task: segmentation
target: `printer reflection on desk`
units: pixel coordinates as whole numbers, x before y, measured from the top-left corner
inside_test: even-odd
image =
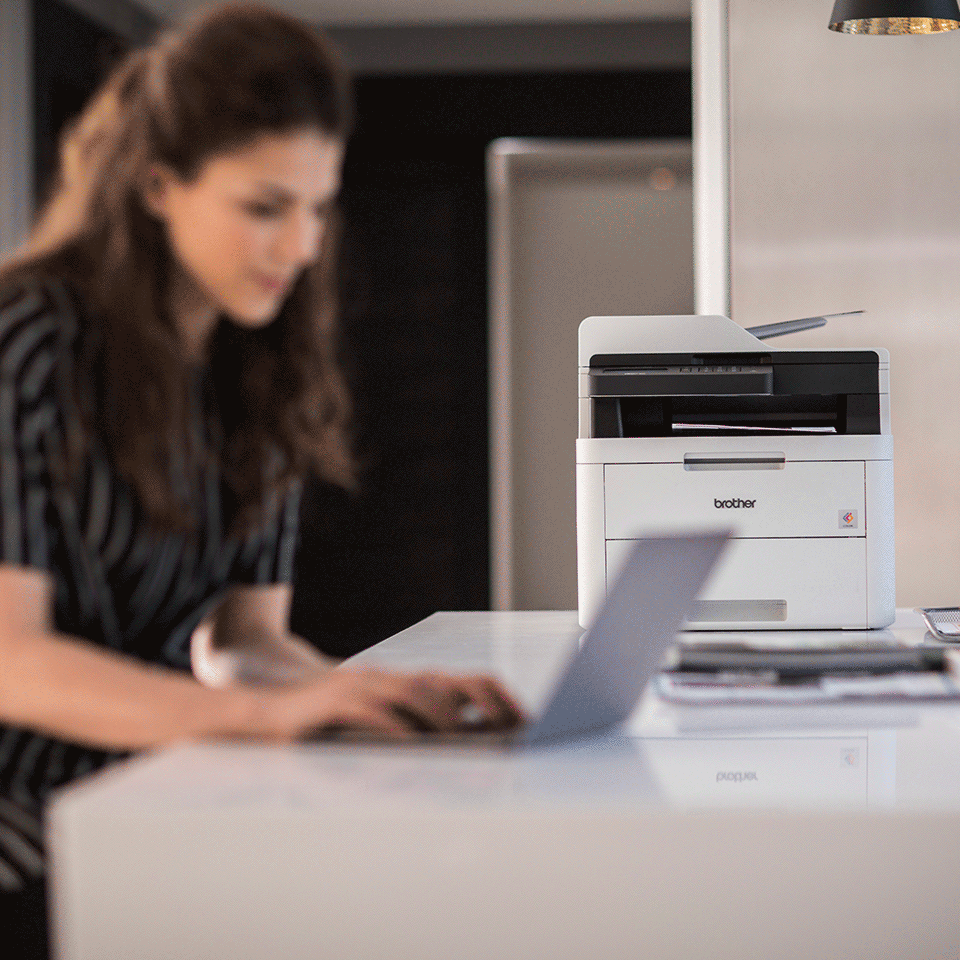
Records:
[[[790,350],[773,348],[728,318],[717,316],[670,316],[662,317],[589,317],[579,328],[579,433],[576,456],[579,621],[586,627],[599,608],[632,540],[675,529],[731,527],[736,533],[688,619],[688,629],[864,629],[888,626],[895,618],[893,471],[889,402],[889,353],[881,349]]]

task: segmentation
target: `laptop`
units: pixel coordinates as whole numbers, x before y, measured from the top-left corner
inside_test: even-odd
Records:
[[[531,748],[573,741],[611,730],[626,721],[636,706],[648,681],[659,672],[666,652],[729,539],[730,530],[654,537],[635,541],[602,608],[581,641],[580,647],[563,669],[541,712],[523,725],[507,731],[468,731],[453,733],[429,733],[402,746],[429,747],[433,746],[505,749]],[[389,743],[361,732],[347,731],[335,735],[336,740]]]

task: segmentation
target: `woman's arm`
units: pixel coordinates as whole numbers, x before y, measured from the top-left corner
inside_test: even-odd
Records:
[[[240,688],[224,691],[208,689],[176,671],[155,668],[82,639],[57,633],[52,622],[52,580],[44,571],[2,565],[0,569],[0,721],[103,749],[140,749],[176,740],[210,736],[253,736],[266,727],[263,705],[252,690]]]
[[[191,639],[191,659],[194,673],[201,682],[219,688],[237,681],[272,683],[291,682],[322,674],[341,661],[324,656],[312,644],[289,631],[289,616],[293,589],[287,584],[232,586],[214,612],[197,628]]]
[[[323,729],[357,727],[404,739],[423,729],[455,730],[464,707],[473,704],[493,723],[507,726],[520,720],[520,710],[496,682],[483,676],[451,677],[437,673],[402,674],[376,669],[326,670],[299,683],[269,687],[240,684],[213,690],[178,672],[150,666],[78,638],[56,633],[52,618],[52,579],[40,570],[0,565],[0,722],[45,733],[101,749],[137,750],[185,740],[215,738],[250,738],[283,743]]]

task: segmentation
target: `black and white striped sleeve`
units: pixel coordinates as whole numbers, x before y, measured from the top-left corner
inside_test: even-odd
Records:
[[[51,485],[50,469],[43,439],[57,416],[57,401],[53,374],[57,358],[60,323],[56,309],[42,287],[37,284],[0,290],[0,563],[46,569],[50,566],[50,537],[47,522]]]
[[[44,852],[41,820],[36,813],[21,807],[8,798],[0,795],[0,891],[14,891],[20,889],[24,883],[39,877],[44,871]]]
[[[298,484],[285,498],[279,510],[264,529],[249,536],[243,544],[231,571],[230,582],[250,585],[292,583],[299,526],[300,506],[302,487]]]

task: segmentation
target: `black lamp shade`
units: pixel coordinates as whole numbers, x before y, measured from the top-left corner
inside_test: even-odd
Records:
[[[872,34],[910,34],[942,32],[960,27],[960,8],[957,0],[836,0],[830,22],[830,29],[840,32]]]

